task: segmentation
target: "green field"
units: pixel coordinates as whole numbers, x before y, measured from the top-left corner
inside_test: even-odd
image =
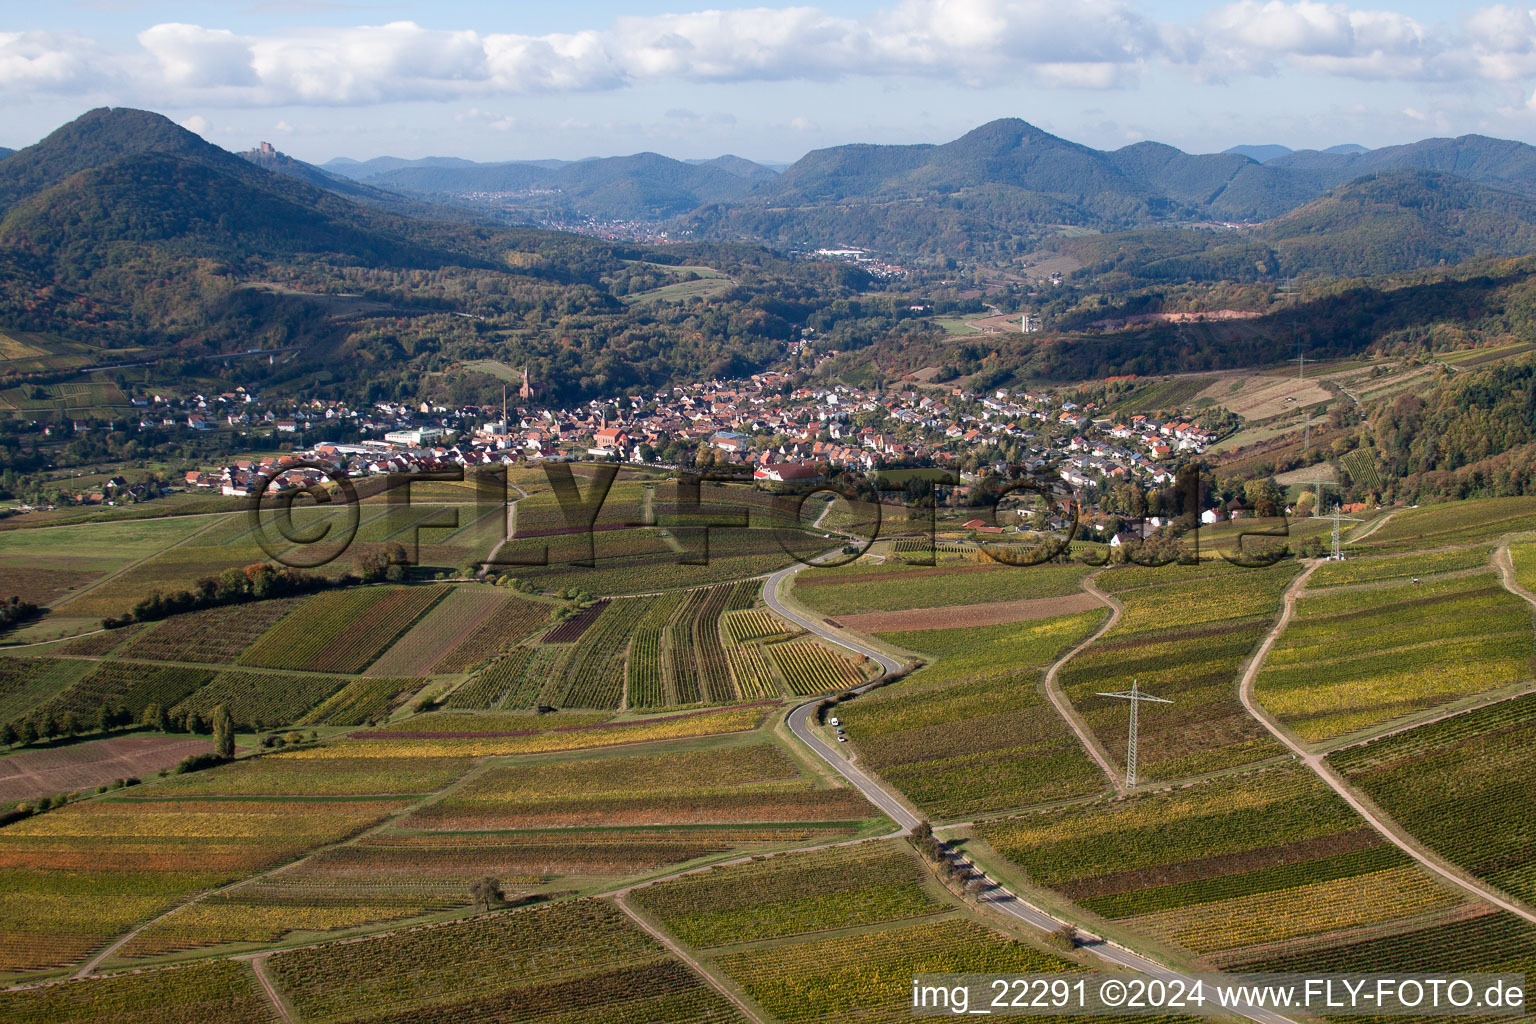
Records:
[[[1096,792],[1104,778],[1039,689],[1043,667],[1099,626],[1103,613],[1087,613],[1014,625],[882,635],[884,639],[935,658],[938,662],[889,687],[835,709],[861,759],[933,817],[948,819]]]
[[[1204,782],[1127,801],[1097,802],[989,823],[977,828],[978,836],[1024,870],[1033,883],[1056,889],[1087,910],[1220,964],[1237,951],[1421,916],[1457,907],[1465,898],[1434,881],[1375,832],[1306,768],[1286,767]]]
[[[1198,566],[1122,567],[1101,574],[1097,583],[1120,599],[1125,609],[1120,621],[1102,638],[1067,664],[1058,677],[1064,690],[1114,762],[1125,763],[1127,712],[1123,703],[1097,694],[1129,690],[1134,680],[1147,692],[1175,703],[1144,706],[1140,718],[1140,765],[1145,778],[1172,778],[1260,760],[1280,753],[1280,747],[1237,700],[1236,681],[1241,666],[1276,620],[1281,594],[1296,574],[1295,564],[1287,561],[1266,569],[1244,569],[1218,562]]]
[[[1021,567],[994,564],[983,556],[984,561],[911,568],[900,564],[870,565],[862,563],[837,569],[808,568],[795,576],[794,598],[821,613],[832,616],[910,608],[927,608],[1059,596],[1078,592],[1089,568],[1076,565],[1041,565]]]
[[[1453,501],[1394,511],[1391,520],[1361,540],[1357,546],[1362,551],[1396,551],[1488,542],[1508,533],[1536,530],[1536,497],[1510,497],[1461,502]]]
[[[1434,552],[1359,558],[1351,558],[1345,561],[1324,563],[1309,577],[1308,590],[1320,590],[1328,587],[1396,580],[1477,569],[1488,565],[1490,552],[1488,546],[1478,546]]]
[[[952,907],[934,894],[927,873],[906,843],[885,842],[800,854],[789,854],[692,875],[637,890],[632,900],[685,942],[694,947],[714,947],[871,924],[945,912]]]
[[[1536,897],[1536,807],[1529,797],[1536,780],[1536,697],[1524,696],[1331,755],[1329,761],[1414,836],[1442,856],[1518,899],[1530,902]]]
[[[1424,581],[1419,584],[1395,581],[1371,588],[1304,596],[1297,603],[1295,616],[1272,649],[1256,681],[1257,698],[1301,738],[1312,743],[1365,729],[1464,697],[1516,683],[1536,675],[1536,648],[1533,644],[1531,606],[1502,588],[1493,572]]]

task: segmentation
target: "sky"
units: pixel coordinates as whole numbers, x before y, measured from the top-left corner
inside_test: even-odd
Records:
[[[266,140],[299,159],[448,156],[493,160],[606,156],[650,150],[683,159],[733,154],[767,162],[791,162],[812,149],[853,142],[942,143],[994,118],[1018,117],[1072,140],[1106,150],[1150,139],[1198,153],[1263,142],[1310,149],[1351,142],[1373,147],[1438,136],[1478,133],[1536,143],[1536,9],[1452,0],[1386,0],[1378,6],[1286,0],[845,0],[757,6],[707,0],[566,0],[562,3],[387,0],[57,0],[44,4],[9,1],[0,12],[0,145],[19,149],[94,106],[135,106],[158,111],[215,143],[239,151]]]

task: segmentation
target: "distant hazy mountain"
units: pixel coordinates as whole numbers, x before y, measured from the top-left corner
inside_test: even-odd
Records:
[[[1258,144],[1256,145],[1239,145],[1228,148],[1223,153],[1245,156],[1253,160],[1261,163],[1293,152],[1290,148],[1282,145],[1270,144]]]
[[[685,162],[699,166],[711,166],[748,180],[761,181],[774,178],[782,169],[728,154],[711,159],[694,159]]]
[[[1314,173],[1330,188],[1368,173],[1401,169],[1412,169],[1453,174],[1473,181],[1536,196],[1536,148],[1519,142],[1495,139],[1479,135],[1468,135],[1455,138],[1434,138],[1404,145],[1367,150],[1356,147],[1336,147],[1327,151],[1299,151],[1273,160],[1271,166]]]
[[[1350,143],[1321,151],[1287,152],[1284,147],[1250,146],[1219,154],[1193,155],[1149,141],[1107,152],[1069,142],[1016,119],[1002,119],[942,145],[849,145],[814,151],[738,201],[699,209],[679,223],[699,236],[749,238],[787,245],[824,244],[829,237],[859,245],[956,253],[980,248],[1029,246],[1057,235],[1062,224],[1115,232],[1146,225],[1211,221],[1258,223],[1274,220],[1365,174],[1409,170],[1448,174],[1501,191],[1536,196],[1536,147],[1477,136],[1432,140],[1371,151]],[[1450,258],[1457,245],[1438,247]]]
[[[0,160],[16,151],[5,147],[0,147]]]
[[[1351,143],[1301,152],[1276,144],[1241,145],[1222,153],[1195,155],[1151,141],[1105,152],[1063,139],[1018,119],[999,119],[940,145],[844,145],[813,151],[781,171],[732,156],[682,162],[652,153],[577,161],[478,163],[452,159],[332,161],[324,169],[388,190],[494,210],[499,214],[546,222],[588,218],[660,222],[698,238],[737,238],[790,246],[823,245],[830,239],[880,248],[954,252],[1036,245],[1069,224],[1114,233],[1147,225],[1209,222],[1264,223],[1284,215],[1363,175],[1404,169],[1448,174],[1507,192],[1536,196],[1536,147],[1471,135],[1372,150]]]
[[[466,162],[460,165],[433,163],[414,163],[372,175],[364,180],[379,187],[423,193],[501,192],[522,190],[547,181],[553,172],[533,164],[515,163],[482,164]]]
[[[554,161],[478,164],[414,163],[372,175],[366,181],[378,187],[436,198],[491,194],[497,207],[531,216],[590,217],[613,220],[657,220],[683,214],[705,204],[737,200],[747,195],[756,182],[774,177],[771,171],[736,157],[724,157],[697,164],[679,161],[650,152],[629,156],[565,162]]]
[[[432,157],[413,160],[385,156],[362,161],[345,158],[335,158],[320,166],[323,171],[362,181],[405,167],[423,166],[444,167],[471,167],[476,165],[474,161],[450,157]]]

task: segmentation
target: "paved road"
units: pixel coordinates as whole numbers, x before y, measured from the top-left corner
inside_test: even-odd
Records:
[[[789,608],[782,603],[777,594],[783,582],[808,566],[798,563],[773,574],[765,580],[762,593],[765,603],[777,615],[797,624],[826,641],[854,653],[868,658],[880,665],[883,674],[894,674],[902,669],[902,663],[890,656],[831,631],[821,620]]]
[[[1323,754],[1306,750],[1255,698],[1255,681],[1268,653],[1295,613],[1296,603],[1312,573],[1323,563],[1319,561],[1300,574],[1285,592],[1282,615],[1251,660],[1240,682],[1240,698],[1247,711],[1384,837],[1429,871],[1474,897],[1536,924],[1536,912],[1499,894],[1480,881],[1421,845],[1375,806],[1368,803],[1328,765]]]
[[[813,700],[795,707],[787,717],[791,731],[803,744],[844,777],[876,806],[898,823],[904,833],[912,830],[919,821],[884,784],[870,777],[813,732],[810,717],[820,700]],[[833,633],[820,620],[787,608],[778,598],[779,585],[805,567],[798,564],[774,574],[764,581],[763,598],[773,612],[799,625],[824,640],[876,661],[887,674],[901,670],[902,663],[852,638]],[[1053,932],[1065,923],[1024,901],[990,877],[983,876],[987,888],[982,900],[993,908],[1041,931]],[[1169,980],[1186,976],[1152,960],[1106,941],[1095,941],[1082,946],[1105,961],[1153,977]],[[1233,1008],[1235,1012],[1260,1024],[1297,1024],[1291,1018],[1266,1010],[1254,1008]]]
[[[810,717],[820,700],[816,700],[798,706],[789,713],[788,724],[796,738],[842,775],[872,803],[896,822],[904,835],[917,826],[920,820],[889,792],[841,755],[812,731]]]

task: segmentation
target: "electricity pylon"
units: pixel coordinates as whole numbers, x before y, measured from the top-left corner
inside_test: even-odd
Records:
[[[1130,717],[1128,750],[1126,776],[1126,788],[1133,788],[1137,785],[1138,733],[1138,721],[1139,703],[1144,702],[1174,703],[1172,701],[1144,694],[1139,689],[1139,681],[1133,678],[1133,685],[1130,691],[1113,693],[1099,692],[1098,695],[1112,698],[1129,700],[1130,704]]]
[[[1335,561],[1343,560],[1341,548],[1341,522],[1364,522],[1359,518],[1343,516],[1339,506],[1335,506],[1332,518],[1333,522],[1332,529],[1332,542],[1330,560]]]

